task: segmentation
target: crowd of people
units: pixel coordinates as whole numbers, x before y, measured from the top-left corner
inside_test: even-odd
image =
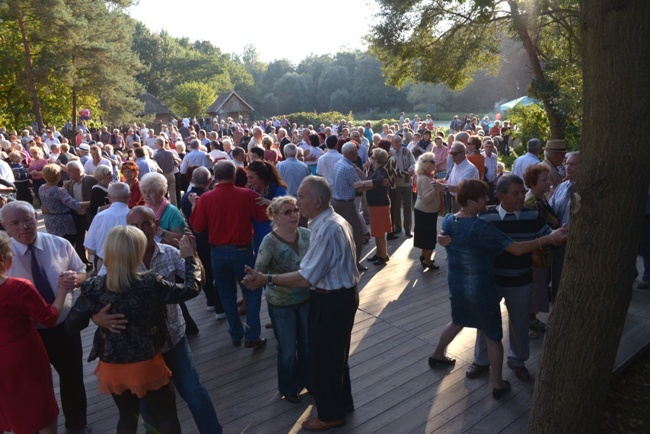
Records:
[[[507,365],[522,382],[531,380],[526,364],[530,339],[540,338],[547,326],[536,314],[549,311],[559,284],[573,187],[579,170],[580,152],[568,153],[564,140],[530,140],[508,174],[496,153],[508,151],[510,126],[471,116],[452,120],[448,135],[434,126],[431,116],[411,121],[402,114],[399,122],[375,132],[369,122],[360,127],[342,119],[328,126],[299,126],[282,116],[251,123],[186,119],[152,127],[134,124],[126,130],[80,126],[71,141],[51,127],[39,135],[26,128],[20,136],[1,129],[0,175],[3,194],[0,222],[9,236],[0,235],[0,294],[14,292],[0,301],[1,321],[16,326],[0,334],[0,365],[16,373],[14,381],[29,377],[33,364],[43,378],[30,378],[35,388],[0,389],[0,430],[55,432],[57,411],[47,361],[59,372],[61,400],[67,433],[89,433],[80,332],[91,320],[97,327],[89,360],[100,359],[96,372],[101,392],[112,396],[119,411],[118,433],[136,433],[139,415],[158,432],[180,432],[173,391],[186,401],[200,433],[222,432],[215,408],[194,367],[187,337],[199,332],[183,302],[204,292],[206,307],[218,321],[227,321],[232,346],[258,350],[265,346],[259,312],[264,294],[277,344],[277,388],[284,400],[298,405],[305,390],[314,396],[318,415],[302,423],[306,431],[322,431],[344,424],[347,412],[355,411],[348,362],[361,273],[369,269],[362,261],[362,246],[374,239],[376,250],[366,261],[380,268],[389,262],[388,243],[401,237],[413,239],[422,272],[436,272],[435,251],[438,242],[448,250],[447,276],[453,315],[428,363],[433,369],[455,364],[444,350],[464,326],[478,329],[474,360],[465,374],[470,379],[493,370],[493,397],[499,399],[511,388],[502,375],[503,355],[500,301],[505,298],[510,327]],[[41,209],[47,232],[37,232],[35,204]],[[649,255],[641,285],[650,285]],[[82,287],[74,303],[70,290]],[[35,361],[20,366],[27,354]],[[445,216],[439,234],[438,217]],[[41,400],[31,399],[38,388]]]

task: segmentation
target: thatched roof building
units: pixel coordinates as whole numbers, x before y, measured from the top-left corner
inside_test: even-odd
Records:
[[[235,92],[233,91],[229,93],[220,95],[215,101],[206,111],[213,120],[217,115],[221,120],[231,116],[236,122],[241,117],[248,120],[251,112],[255,110]]]
[[[171,117],[171,112],[167,105],[151,94],[147,92],[139,95],[138,99],[145,103],[144,110],[141,115],[144,116],[155,115],[155,118],[153,128],[157,135],[160,132],[162,123],[169,124]]]

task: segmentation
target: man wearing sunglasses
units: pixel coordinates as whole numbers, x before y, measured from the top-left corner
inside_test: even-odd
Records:
[[[479,179],[478,169],[471,163],[467,160],[466,155],[467,151],[465,146],[462,142],[456,141],[453,144],[449,153],[454,164],[449,174],[449,177],[446,181],[442,179],[437,180],[440,189],[450,194],[452,199],[450,212],[454,213],[459,211],[460,207],[455,198],[458,190],[458,186],[463,179]]]

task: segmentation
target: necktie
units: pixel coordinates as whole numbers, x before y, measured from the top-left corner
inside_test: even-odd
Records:
[[[55,297],[53,289],[42,266],[36,256],[36,248],[32,245],[28,247],[32,257],[31,266],[33,282],[38,291],[42,297],[48,304],[53,304]]]

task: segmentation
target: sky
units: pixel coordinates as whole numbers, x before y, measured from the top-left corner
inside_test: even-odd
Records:
[[[253,0],[245,2],[248,8],[237,8],[238,2],[229,2],[197,0],[184,0],[180,3],[175,0],[139,0],[139,4],[128,9],[130,15],[143,23],[152,31],[157,33],[164,29],[175,38],[187,37],[190,41],[207,40],[223,52],[242,54],[245,46],[254,44],[261,60],[267,63],[273,60],[287,58],[295,65],[311,54],[332,54],[340,51],[367,48],[362,39],[369,32],[378,7],[374,0],[329,0],[325,1],[303,0],[275,0],[267,1]]]

